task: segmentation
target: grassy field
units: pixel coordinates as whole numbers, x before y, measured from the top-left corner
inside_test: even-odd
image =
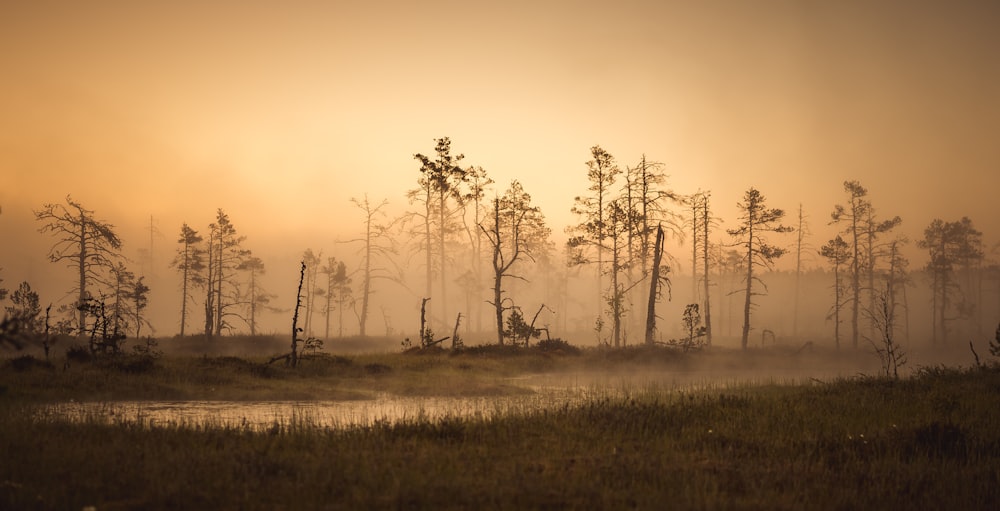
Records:
[[[1000,493],[1000,367],[968,369],[929,368],[899,382],[859,376],[795,386],[759,384],[682,392],[643,388],[589,402],[492,417],[422,420],[345,429],[324,428],[304,416],[265,431],[218,425],[150,427],[134,420],[110,424],[99,418],[76,423],[47,420],[33,412],[35,404],[70,399],[202,398],[209,392],[221,399],[368,397],[373,391],[412,395],[497,395],[525,391],[510,383],[512,376],[539,373],[619,373],[688,371],[710,366],[752,373],[803,366],[829,354],[761,353],[703,353],[691,355],[638,349],[567,354],[540,353],[506,354],[484,352],[461,355],[364,355],[311,361],[297,370],[229,357],[169,358],[141,371],[80,362],[67,367],[6,363],[0,373],[0,453],[0,509],[303,509],[707,509],[995,509]]]

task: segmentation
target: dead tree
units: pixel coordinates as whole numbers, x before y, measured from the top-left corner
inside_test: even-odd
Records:
[[[656,328],[656,301],[662,295],[661,284],[665,284],[669,286],[669,281],[666,276],[661,274],[661,266],[664,249],[664,231],[661,224],[657,228],[653,253],[653,263],[651,269],[650,288],[648,297],[645,330],[645,343],[648,345],[653,345],[655,341],[654,336]]]

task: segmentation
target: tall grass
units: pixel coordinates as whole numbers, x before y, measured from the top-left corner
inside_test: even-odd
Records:
[[[1000,369],[993,367],[971,370],[931,369],[900,382],[858,377],[809,386],[759,386],[682,393],[640,388],[625,396],[599,398],[583,403],[516,414],[374,423],[366,427],[340,429],[320,427],[306,416],[260,431],[229,425],[177,424],[157,427],[126,421],[111,425],[97,419],[75,423],[35,418],[23,404],[6,402],[0,408],[0,447],[6,456],[0,467],[0,509],[79,509],[90,504],[100,509],[645,509],[994,509],[1000,494]]]

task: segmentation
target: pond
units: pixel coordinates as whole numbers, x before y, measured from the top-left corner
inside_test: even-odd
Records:
[[[523,388],[526,392],[509,396],[407,397],[385,394],[361,400],[269,401],[148,401],[70,402],[36,407],[37,416],[45,420],[90,421],[108,423],[139,424],[147,426],[228,427],[256,430],[295,425],[329,428],[337,428],[455,417],[488,418],[570,406],[601,398],[620,398],[638,393],[668,394],[706,389],[723,389],[737,385],[784,384],[807,384],[817,379],[799,374],[761,378],[746,374],[722,379],[697,372],[685,374],[641,373],[619,374],[572,373],[531,375],[508,379],[511,384]]]

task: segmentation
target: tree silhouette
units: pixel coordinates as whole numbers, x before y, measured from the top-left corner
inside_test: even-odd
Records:
[[[136,338],[140,337],[142,324],[149,325],[148,321],[144,320],[143,313],[148,304],[148,295],[150,288],[144,282],[144,276],[141,276],[134,281],[128,297],[132,300],[132,308],[134,315],[134,321],[136,329]]]
[[[221,334],[224,328],[231,328],[225,319],[236,314],[232,309],[239,304],[240,300],[237,278],[237,268],[249,253],[241,247],[246,237],[237,235],[237,231],[226,213],[221,208],[217,210],[216,221],[209,225],[210,234],[208,250],[209,254],[208,283],[205,307],[206,311],[206,325],[205,332],[206,338]]]
[[[114,335],[125,335],[129,330],[126,325],[137,316],[133,306],[132,295],[136,285],[136,279],[134,273],[128,270],[123,263],[119,262],[110,270],[111,278],[111,287],[109,297],[112,301],[110,305],[111,312],[112,330]]]
[[[34,211],[36,220],[44,223],[39,232],[51,234],[57,238],[48,255],[51,262],[65,262],[77,272],[77,282],[73,290],[77,293],[78,318],[76,329],[81,336],[86,330],[86,312],[82,307],[91,297],[90,288],[106,283],[105,271],[113,267],[119,257],[122,244],[112,225],[96,219],[93,213],[67,195],[66,202],[68,206],[52,203],[43,205],[42,209]]]
[[[370,202],[366,193],[363,199],[352,198],[351,202],[364,212],[364,237],[348,242],[362,242],[360,266],[361,264],[362,282],[360,296],[361,308],[358,319],[360,331],[359,335],[364,338],[367,334],[367,322],[369,315],[371,297],[376,291],[374,284],[376,280],[389,280],[398,282],[400,272],[397,267],[393,273],[387,266],[394,265],[393,256],[397,253],[394,241],[390,231],[397,221],[386,222],[384,209],[388,204],[388,200],[383,200],[375,206]]]
[[[803,250],[811,247],[805,240],[810,233],[808,225],[806,222],[807,217],[804,213],[802,204],[800,203],[798,209],[798,220],[796,228],[796,252],[795,287],[793,321],[793,328],[792,333],[794,337],[798,337],[798,325],[800,305],[801,289],[800,283],[802,275],[802,258]]]
[[[431,296],[431,284],[433,271],[432,250],[432,237],[436,237],[437,242],[438,268],[441,289],[440,308],[443,317],[447,316],[447,305],[446,292],[447,286],[445,241],[450,229],[453,211],[449,206],[449,201],[460,201],[461,196],[460,184],[465,180],[466,171],[457,164],[465,157],[461,154],[451,155],[450,137],[437,139],[435,148],[436,158],[432,158],[419,153],[415,154],[414,158],[421,162],[419,184],[420,188],[410,192],[411,202],[416,199],[424,203],[424,213],[420,215],[424,222],[424,249],[426,253],[427,276],[426,295]],[[436,221],[436,231],[431,227]]]
[[[482,306],[472,306],[472,295],[483,289],[483,252],[482,248],[483,232],[479,227],[483,220],[489,213],[483,202],[487,187],[494,183],[481,166],[467,168],[465,178],[466,189],[462,196],[461,204],[463,209],[462,218],[471,248],[470,253],[471,262],[470,270],[460,277],[459,281],[466,291],[467,305],[470,314],[474,315],[476,331],[482,331]],[[472,212],[471,226],[468,221],[468,212],[470,208]],[[466,322],[467,331],[471,322]]]
[[[984,255],[982,244],[982,233],[976,229],[969,218],[964,217],[958,222],[945,222],[937,218],[925,229],[924,238],[918,242],[918,246],[928,250],[930,258],[926,268],[932,279],[932,342],[948,342],[948,322],[964,317],[968,317],[975,304],[970,304],[956,281],[956,267],[961,266],[968,268],[976,261],[981,261]],[[952,312],[957,315],[949,316]]]
[[[615,347],[620,347],[623,339],[622,321],[627,310],[627,305],[625,301],[626,293],[630,288],[625,286],[621,281],[621,273],[632,263],[624,256],[623,251],[627,246],[627,234],[629,230],[629,212],[624,209],[624,201],[616,199],[608,203],[605,215],[606,223],[605,236],[610,245],[611,263],[607,270],[610,275],[611,283],[609,291],[605,298],[612,321],[612,338]]]
[[[851,299],[852,347],[857,348],[860,334],[859,319],[862,289],[861,280],[863,276],[867,277],[868,306],[870,310],[875,310],[874,295],[874,277],[878,253],[876,241],[879,236],[895,228],[902,221],[898,216],[886,221],[880,221],[875,217],[873,205],[868,198],[868,190],[857,181],[844,181],[844,189],[848,196],[848,206],[836,205],[831,217],[834,224],[847,224],[844,231],[851,249],[850,273],[851,279]],[[874,331],[874,322],[869,324]]]
[[[170,264],[181,273],[181,282],[182,300],[180,330],[180,336],[184,337],[188,312],[188,302],[192,299],[191,288],[205,284],[204,272],[205,268],[204,255],[204,249],[200,246],[203,239],[199,234],[186,223],[184,223],[177,241],[180,245],[174,259]]]
[[[261,288],[258,282],[258,277],[265,273],[265,266],[261,258],[247,254],[246,256],[235,269],[248,273],[248,285],[245,303],[248,314],[246,321],[250,329],[250,335],[253,336],[257,335],[257,317],[259,309],[267,304],[269,300],[269,294]]]
[[[747,349],[753,296],[763,294],[754,291],[754,282],[760,283],[766,290],[766,286],[754,272],[755,268],[772,269],[774,260],[786,253],[784,249],[768,244],[763,234],[768,232],[781,233],[790,232],[794,229],[777,223],[784,217],[784,211],[780,209],[768,209],[765,204],[765,197],[757,190],[751,187],[744,195],[743,201],[736,205],[744,213],[740,216],[741,226],[726,232],[738,239],[738,243],[745,251],[743,258],[746,268],[745,285],[744,318],[741,342],[742,349]]]
[[[504,278],[525,278],[514,271],[515,265],[526,259],[534,261],[536,251],[542,248],[550,233],[544,222],[544,217],[539,208],[531,204],[531,198],[518,181],[513,181],[502,197],[495,197],[493,201],[493,211],[480,227],[492,249],[492,264],[494,279],[492,304],[495,312],[498,345],[504,343],[504,323],[503,312],[512,308],[504,305]]]
[[[29,283],[24,280],[10,295],[11,306],[5,307],[6,320],[14,323],[19,332],[25,334],[36,334],[41,332],[43,327],[42,321],[39,317],[41,310],[38,293],[33,291]]]
[[[843,286],[841,278],[841,267],[850,260],[850,249],[848,245],[839,234],[820,249],[820,254],[828,260],[833,267],[834,271],[834,293],[835,297],[831,312],[834,322],[834,331],[835,345],[839,350],[840,344],[840,315],[843,304]]]
[[[584,264],[592,262],[587,252],[596,252],[598,304],[603,300],[603,279],[605,240],[607,236],[606,209],[612,198],[612,187],[621,172],[612,155],[600,147],[595,145],[590,150],[592,159],[586,162],[591,195],[575,197],[571,212],[582,218],[581,224],[567,228],[568,233],[575,235],[568,240],[567,245],[571,251],[570,265]]]
[[[670,282],[668,276],[669,268],[661,266],[662,259],[664,251],[665,234],[662,226],[658,226],[656,232],[652,254],[653,257],[650,276],[650,288],[648,296],[644,339],[646,345],[653,345],[655,341],[654,337],[656,328],[656,315],[655,308],[656,302],[662,295],[662,289],[665,284],[669,290]]]
[[[316,297],[323,296],[323,290],[317,286],[317,282],[320,271],[320,266],[322,262],[322,250],[316,253],[310,248],[302,254],[302,261],[306,267],[304,278],[304,291],[303,296],[304,322],[303,331],[307,337],[313,337],[313,315],[316,308]]]

